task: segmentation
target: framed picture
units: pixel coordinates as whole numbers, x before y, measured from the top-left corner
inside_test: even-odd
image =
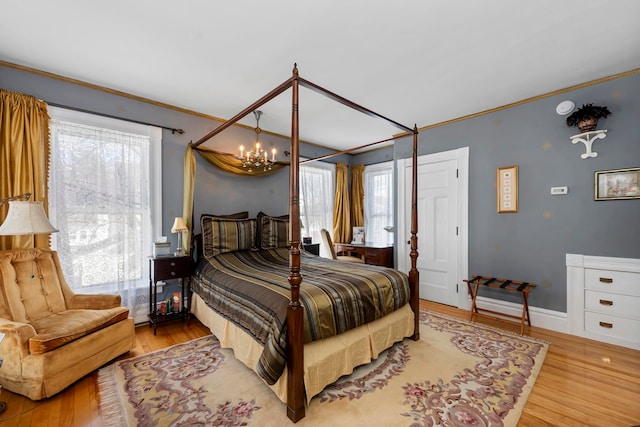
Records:
[[[517,164],[512,166],[502,167],[496,169],[497,195],[497,213],[514,213],[518,212],[518,168]]]
[[[640,199],[640,168],[631,168],[627,169],[623,169],[603,171],[595,171],[595,200],[613,200],[636,199]]]
[[[365,242],[364,233],[364,227],[353,227],[352,233],[353,237],[353,239],[351,243],[358,244],[362,244]]]

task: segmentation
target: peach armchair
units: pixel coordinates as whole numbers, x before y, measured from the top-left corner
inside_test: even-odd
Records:
[[[79,379],[120,355],[129,351],[134,345],[134,323],[127,308],[121,306],[120,295],[93,295],[75,294],[65,281],[56,252],[42,249],[13,249],[0,252],[0,333],[6,334],[0,345],[0,358],[4,360],[0,370],[0,384],[7,389],[35,400],[51,397]]]

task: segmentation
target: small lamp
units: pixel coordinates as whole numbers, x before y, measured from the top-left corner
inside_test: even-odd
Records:
[[[178,246],[174,254],[176,256],[184,256],[185,252],[182,246],[182,233],[188,229],[182,217],[176,217],[173,225],[171,229],[171,233],[178,233]]]
[[[29,198],[30,194],[18,196],[6,199],[0,200],[0,206],[9,201],[9,209],[5,220],[0,227],[0,235],[18,235],[41,234],[46,234],[58,232],[56,228],[52,226],[45,214],[42,201],[17,201],[18,198]]]

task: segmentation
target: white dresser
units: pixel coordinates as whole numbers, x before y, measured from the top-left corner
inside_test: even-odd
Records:
[[[640,350],[640,259],[586,256],[575,254],[566,254],[567,276],[567,316],[571,334]]]

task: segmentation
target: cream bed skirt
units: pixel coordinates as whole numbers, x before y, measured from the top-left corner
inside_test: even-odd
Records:
[[[304,382],[307,402],[326,387],[344,375],[350,374],[355,367],[368,363],[374,359],[383,351],[404,338],[412,335],[414,331],[414,315],[408,303],[407,305],[382,318],[339,335],[319,341],[309,343],[304,345]],[[192,297],[191,311],[220,341],[221,347],[232,349],[236,358],[254,371],[263,349],[251,336],[207,306],[200,296],[194,293]],[[282,401],[286,403],[287,395],[287,368],[276,383],[270,387]]]

